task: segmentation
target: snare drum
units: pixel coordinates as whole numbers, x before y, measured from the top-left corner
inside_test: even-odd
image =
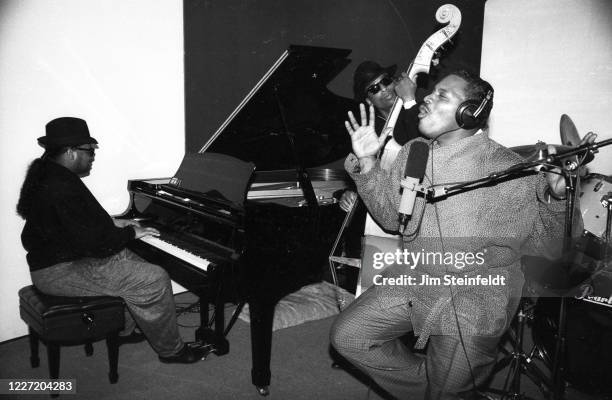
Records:
[[[582,181],[580,187],[580,207],[585,229],[600,238],[604,236],[606,228],[607,214],[607,209],[602,203],[602,198],[610,192],[612,192],[612,177],[594,173],[586,176]]]

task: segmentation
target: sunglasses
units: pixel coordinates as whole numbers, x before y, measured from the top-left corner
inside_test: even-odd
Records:
[[[366,93],[370,94],[375,95],[382,90],[382,86],[389,86],[392,82],[393,84],[394,80],[387,76],[383,78],[380,81],[375,84],[368,86],[366,90]]]
[[[88,153],[91,157],[95,156],[96,149],[94,148],[86,148],[76,147],[75,150],[80,150]]]

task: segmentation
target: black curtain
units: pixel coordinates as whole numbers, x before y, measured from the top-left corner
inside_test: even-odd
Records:
[[[185,100],[186,152],[197,152],[263,75],[290,44],[352,49],[351,62],[327,87],[337,95],[352,98],[352,76],[355,68],[362,60],[373,60],[385,65],[397,64],[401,70],[406,70],[423,42],[441,26],[435,19],[435,10],[449,1],[431,0],[184,0]],[[440,65],[432,69],[430,77],[419,79],[419,97],[427,92],[437,77],[449,69],[466,68],[478,73],[480,68],[482,33],[485,0],[456,0],[452,2],[462,11],[462,24],[450,47],[443,53]]]

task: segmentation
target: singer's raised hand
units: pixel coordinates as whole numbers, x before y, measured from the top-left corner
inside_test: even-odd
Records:
[[[351,111],[348,112],[349,121],[345,121],[345,126],[351,138],[353,153],[359,158],[375,157],[378,152],[384,143],[385,138],[382,134],[380,138],[376,135],[374,127],[375,116],[373,104],[369,106],[369,113],[367,113],[364,104],[360,104],[360,113],[361,121],[359,124]]]

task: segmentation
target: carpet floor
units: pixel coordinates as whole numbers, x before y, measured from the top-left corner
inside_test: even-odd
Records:
[[[110,385],[107,378],[108,367],[105,341],[94,343],[94,354],[90,357],[85,356],[83,346],[61,347],[60,378],[76,379],[76,394],[63,394],[59,398],[76,399],[114,400],[163,399],[212,399],[216,400],[245,399],[262,399],[250,382],[251,357],[249,325],[239,319],[228,335],[230,346],[229,354],[219,357],[212,355],[205,360],[191,365],[162,364],[158,361],[157,356],[146,342],[121,345],[119,359],[119,382]],[[271,394],[265,399],[310,400],[342,400],[347,399],[380,400],[384,399],[382,394],[370,389],[366,380],[344,370],[331,368],[332,359],[329,348],[329,331],[334,318],[330,317],[275,331],[273,335]],[[46,351],[44,345],[40,348],[40,368],[30,368],[28,338],[23,337],[0,344],[0,378],[12,378],[22,380],[48,378]],[[185,340],[192,341],[197,323],[198,313],[180,314],[181,334]],[[544,398],[527,378],[523,378],[523,390],[534,399]],[[570,388],[566,400],[594,400],[598,397],[590,397]],[[0,395],[0,399],[42,399],[41,395]],[[193,296],[187,292],[176,297],[177,304],[187,304],[193,300]],[[494,378],[494,383],[501,385],[505,376],[504,370]],[[228,319],[232,310],[228,309],[226,315]]]

